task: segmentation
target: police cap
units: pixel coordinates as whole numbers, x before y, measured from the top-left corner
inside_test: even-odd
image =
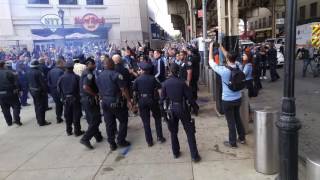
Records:
[[[85,63],[86,65],[90,63],[95,64],[95,62],[93,58],[91,57],[90,57],[86,59]]]
[[[138,65],[141,69],[145,71],[153,69],[152,68],[152,64],[144,62],[140,62],[139,64],[138,62]]]
[[[30,64],[30,68],[34,68],[39,67],[40,64],[38,60],[32,60]]]

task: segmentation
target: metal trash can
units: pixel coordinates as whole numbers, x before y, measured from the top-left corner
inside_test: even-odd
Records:
[[[279,169],[278,160],[279,162],[278,147],[278,130],[276,126],[276,122],[279,118],[279,114],[277,111],[273,110],[269,107],[265,107],[264,109],[255,111],[254,130],[255,146],[254,161],[254,165],[257,172],[265,174],[276,174]]]
[[[320,155],[316,156],[318,155],[312,154],[307,157],[306,164],[306,176],[307,176],[306,180],[320,180]]]
[[[246,134],[250,133],[249,132],[249,117],[250,119],[249,112],[249,102],[248,91],[249,90],[245,89],[241,92],[242,94],[240,110],[240,115],[243,126]]]

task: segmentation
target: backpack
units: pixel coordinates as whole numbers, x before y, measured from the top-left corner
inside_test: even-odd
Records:
[[[246,79],[245,75],[240,69],[238,66],[235,68],[229,67],[231,66],[226,66],[231,72],[231,77],[230,75],[229,84],[225,83],[231,91],[239,91],[245,88],[246,86],[246,82],[245,84]]]

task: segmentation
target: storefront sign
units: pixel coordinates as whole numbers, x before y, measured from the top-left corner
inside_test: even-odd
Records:
[[[82,25],[83,27],[84,28],[89,31],[94,31],[98,29],[100,25],[101,25],[105,24],[105,18],[101,17],[102,18],[97,17],[95,14],[89,13],[80,18],[81,17],[75,17],[75,24],[78,25]]]
[[[59,28],[62,26],[62,21],[60,17],[58,15],[54,14],[46,14],[48,15],[44,15],[41,19],[42,20],[40,20],[42,24],[46,26],[46,28],[50,29],[53,33],[54,32]]]

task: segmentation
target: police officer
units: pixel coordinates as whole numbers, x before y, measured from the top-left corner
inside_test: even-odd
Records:
[[[270,70],[271,82],[277,81],[280,77],[277,72],[276,67],[277,69],[277,51],[274,47],[274,44],[272,43],[270,43],[270,49],[268,49],[267,53],[268,63],[269,61]]]
[[[90,149],[94,149],[90,142],[91,138],[94,136],[97,142],[102,142],[103,138],[100,131],[99,130],[99,126],[101,122],[100,106],[100,102],[98,94],[98,88],[96,82],[96,78],[94,74],[94,71],[96,67],[94,59],[90,57],[86,59],[86,63],[87,68],[82,74],[80,81],[80,87],[81,103],[85,111],[88,124],[88,128],[83,137],[81,138],[80,143]]]
[[[50,93],[55,103],[56,107],[56,117],[57,123],[59,123],[63,122],[62,116],[63,110],[63,103],[62,103],[60,95],[57,90],[57,84],[59,79],[64,73],[64,69],[65,60],[63,56],[59,56],[56,62],[56,67],[50,70],[47,77],[48,84],[49,90],[50,88]]]
[[[188,55],[187,59],[189,64],[191,64],[192,73],[191,77],[190,86],[192,90],[193,97],[196,101],[198,97],[198,82],[200,74],[199,69],[200,71],[200,63],[201,57],[198,50],[194,47],[192,46],[188,46],[187,51]]]
[[[198,89],[196,76],[194,76],[194,66],[196,66],[197,65],[193,64],[193,59],[190,49],[189,51],[189,56],[188,53],[186,51],[182,51],[180,52],[181,62],[179,70],[179,77],[187,83],[187,84],[190,88],[192,92],[193,99],[196,100],[197,98],[197,89]],[[195,102],[195,106],[196,104],[197,108],[192,109],[194,114],[198,115],[198,106]],[[198,68],[200,67],[198,66],[197,66]],[[197,73],[196,71],[195,73]]]
[[[154,72],[154,77],[160,82],[164,82],[165,80],[165,64],[161,57],[161,51],[159,50],[155,50],[154,53],[154,60],[153,64],[154,68],[153,74]]]
[[[142,71],[142,75],[136,79],[133,85],[133,90],[138,100],[140,116],[143,122],[145,134],[145,137],[149,147],[153,146],[153,140],[150,125],[150,110],[155,120],[156,131],[157,133],[157,140],[161,143],[163,143],[167,140],[163,136],[162,130],[161,117],[161,113],[159,105],[159,95],[158,90],[161,89],[161,84],[149,72],[153,69],[152,64],[144,62],[138,64]]]
[[[178,78],[179,67],[177,64],[173,63],[170,68],[172,74],[169,79],[164,82],[162,86],[161,101],[161,107],[163,107],[163,104],[167,99],[169,103],[169,110],[171,118],[169,119],[168,124],[169,130],[171,134],[172,147],[174,158],[178,158],[180,155],[180,147],[178,137],[179,119],[182,123],[185,131],[186,132],[192,160],[195,162],[200,162],[201,158],[198,152],[195,135],[195,126],[194,121],[191,117],[190,113],[185,102],[186,98],[195,109],[196,107],[195,102],[193,98],[192,99],[192,94],[191,90],[182,79]]]
[[[110,149],[113,151],[117,149],[117,145],[124,148],[130,145],[130,142],[126,141],[128,122],[128,107],[131,108],[132,104],[128,91],[127,87],[122,75],[114,70],[114,61],[106,57],[103,62],[104,67],[104,71],[100,75],[97,80],[100,95],[102,99],[103,112],[104,116],[104,120],[106,124],[107,135],[108,137],[108,141],[110,145]],[[119,129],[117,139],[117,143],[116,145],[115,139],[115,135],[117,131],[117,127],[116,118],[119,122]]]
[[[74,66],[73,62],[67,62],[65,66],[64,67],[66,68],[66,72],[59,78],[57,85],[57,90],[62,98],[64,102],[64,115],[66,122],[66,131],[68,136],[72,135],[73,134],[72,129],[72,123],[74,127],[74,132],[75,136],[80,136],[84,134],[84,131],[81,131],[80,119],[81,117],[80,93],[80,86],[79,88],[80,77],[76,75],[73,71],[73,66]]]
[[[40,126],[44,126],[49,125],[52,123],[45,120],[45,114],[47,106],[47,85],[45,81],[45,77],[43,73],[38,69],[39,67],[39,61],[37,60],[33,60],[30,64],[30,69],[27,73],[28,84],[30,92],[33,98],[35,111],[37,121],[39,125]]]
[[[8,126],[12,126],[12,118],[10,110],[11,106],[13,109],[13,115],[14,123],[20,126],[23,124],[20,121],[20,111],[21,107],[18,95],[19,93],[19,88],[17,79],[15,74],[11,71],[5,68],[5,62],[2,60],[0,60],[0,103],[3,114]]]

